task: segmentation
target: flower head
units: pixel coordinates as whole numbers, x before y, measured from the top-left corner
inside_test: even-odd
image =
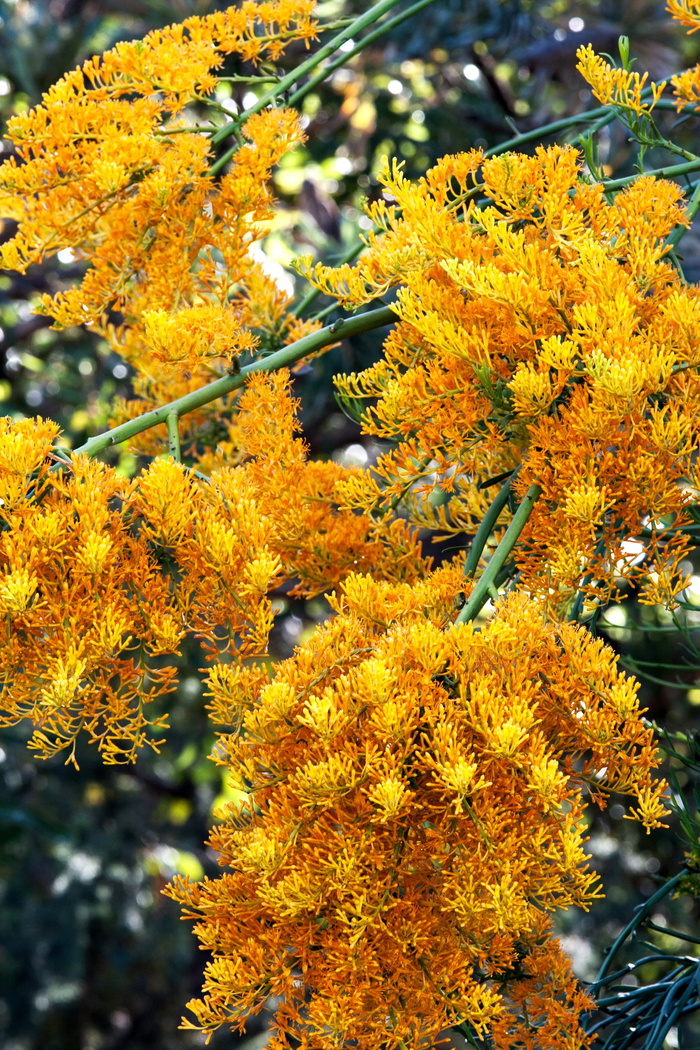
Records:
[[[585,905],[598,893],[583,850],[585,797],[622,789],[639,802],[634,814],[651,827],[663,819],[663,785],[653,786],[649,771],[657,762],[649,729],[640,721],[635,685],[618,671],[615,654],[578,627],[548,622],[541,605],[521,595],[510,599],[480,632],[467,625],[447,629],[458,566],[441,568],[419,586],[379,584],[366,577],[351,577],[333,602],[337,614],[256,690],[247,679],[218,671],[210,679],[211,690],[242,729],[221,739],[219,755],[250,799],[250,806],[228,812],[211,836],[228,870],[195,886],[178,878],[169,891],[198,919],[196,932],[216,957],[207,970],[204,998],[190,1003],[198,1026],[209,1032],[225,1021],[242,1028],[248,1015],[278,997],[273,1045],[283,1047],[291,1037],[310,1049],[328,1045],[330,1017],[334,1041],[370,1048],[426,1045],[452,1024],[467,1022],[506,1050],[515,1031],[531,1040],[544,1023],[551,1047],[570,1047],[585,1002],[553,938],[547,914],[570,904]],[[251,930],[260,952],[250,953]]]

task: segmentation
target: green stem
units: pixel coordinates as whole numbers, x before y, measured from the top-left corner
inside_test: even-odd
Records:
[[[533,483],[527,491],[510,524],[474,588],[467,602],[457,616],[455,623],[468,623],[476,617],[490,596],[490,587],[494,585],[499,573],[517,542],[536,502],[543,491],[539,485]]]
[[[181,449],[179,429],[179,414],[175,411],[170,411],[166,418],[168,437],[168,449],[169,453],[177,462],[181,462]]]
[[[271,89],[266,92],[251,106],[242,113],[237,118],[214,134],[211,141],[214,146],[218,145],[237,131],[249,117],[265,108],[294,86],[304,75],[316,69],[319,63],[336,53],[345,41],[350,39],[399,4],[403,0],[380,0],[334,37],[305,61],[285,76]],[[209,170],[211,175],[215,175],[227,164],[237,147],[234,147],[212,164]]]
[[[160,136],[169,136],[182,134],[211,133],[215,125],[189,125],[181,127],[156,129],[153,135]]]
[[[279,78],[277,75],[272,74],[268,75],[249,75],[251,76],[236,75],[224,77],[217,77],[217,82],[224,83],[239,83],[260,84],[265,83],[278,82]]]
[[[410,18],[424,8],[435,2],[435,0],[419,0],[403,13],[392,18],[382,25],[377,27],[360,41],[351,49],[339,56],[309,79],[309,81],[295,92],[288,99],[288,104],[293,107],[297,107],[304,97],[327,78],[334,71],[356,55],[360,53],[370,44],[383,35]]]
[[[486,158],[510,151],[524,143],[545,137],[581,123],[599,119],[610,112],[609,107],[603,106],[585,112],[560,119],[522,133],[484,152]]]
[[[608,117],[601,126],[617,118],[618,114],[612,106],[606,105],[554,121],[518,135],[484,152],[485,158],[515,149],[521,144],[550,135],[581,123]],[[658,101],[655,108],[676,110],[676,105],[671,99]],[[648,88],[646,93],[650,95],[652,91]]]
[[[625,658],[620,658],[619,662],[622,667],[636,678],[642,678],[648,681],[666,688],[675,689],[686,691],[691,687],[691,683],[682,683],[676,682],[653,675],[642,668],[635,661]]]
[[[619,189],[639,179],[640,175],[651,176],[657,178],[673,178],[696,171],[700,171],[700,158],[681,164],[664,166],[660,168],[654,169],[622,178],[604,181],[604,187],[606,191]]]
[[[698,180],[687,206],[687,214],[690,225],[700,209],[700,180]],[[666,241],[666,246],[671,250],[675,249],[680,242],[684,234],[688,232],[688,226],[680,223],[669,236]]]
[[[588,991],[602,983],[611,965],[616,954],[624,942],[642,923],[645,918],[652,910],[657,903],[674,890],[681,880],[685,872],[681,872],[669,880],[638,909],[634,917],[618,936],[609,950],[599,970],[595,981]]]
[[[463,573],[467,579],[473,578],[478,567],[480,557],[502,511],[508,501],[511,490],[512,474],[505,482],[489,508],[486,512],[471,544]]]
[[[338,309],[338,303],[336,302],[330,304],[326,307],[316,312],[309,320],[319,321],[324,319],[336,310]]]
[[[341,331],[343,339],[394,323],[398,318],[392,309],[385,307],[336,321],[331,325],[304,337],[266,357],[245,366],[236,374],[225,376],[168,404],[164,405],[92,438],[74,450],[74,454],[80,454],[92,457],[110,447],[131,439],[138,434],[155,426],[167,422],[169,416],[173,414],[179,418],[243,386],[249,376],[258,372],[267,372],[290,366],[300,359],[338,340],[337,333]]]
[[[648,147],[659,147],[677,156],[681,156],[688,161],[698,160],[698,155],[679,146],[669,139],[657,133],[656,136],[647,136],[639,132],[634,135],[636,140],[640,145]]]

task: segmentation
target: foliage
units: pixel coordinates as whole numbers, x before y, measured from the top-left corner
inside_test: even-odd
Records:
[[[579,50],[580,68],[603,107],[544,130],[620,122],[636,145],[638,174],[607,179],[593,133],[527,154],[511,150],[535,137],[443,157],[416,180],[387,159],[376,174],[383,196],[365,204],[366,251],[352,244],[343,263],[299,259],[296,270],[314,287],[299,303],[281,287],[257,242],[280,233],[272,174],[305,138],[303,104],[318,82],[403,19],[383,0],[349,20],[323,24],[308,0],[247,1],[240,7],[190,17],[89,59],[9,122],[15,152],[0,169],[4,213],[15,224],[0,251],[2,264],[22,274],[60,252],[81,264],[75,284],[40,294],[35,305],[58,329],[85,324],[131,369],[133,396],[111,405],[109,430],[68,451],[55,422],[7,418],[0,429],[0,482],[3,723],[32,723],[30,746],[46,759],[63,751],[77,767],[85,736],[110,766],[137,761],[145,744],[158,753],[183,656],[198,644],[207,663],[208,711],[221,730],[211,757],[227,771],[229,795],[209,842],[225,872],[195,881],[175,876],[167,892],[185,905],[211,961],[189,1027],[245,1029],[251,1017],[273,1008],[273,1046],[428,1047],[449,1029],[488,1047],[584,1047],[591,1032],[608,1028],[607,1044],[659,1046],[678,1016],[695,1008],[696,963],[681,961],[652,993],[616,993],[614,1013],[591,1023],[591,1010],[608,1011],[609,964],[643,912],[618,939],[586,997],[557,941],[551,914],[571,905],[586,909],[598,894],[583,848],[590,808],[617,792],[647,831],[665,826],[669,786],[651,774],[661,760],[637,699],[638,683],[620,672],[614,650],[594,633],[603,609],[627,596],[674,615],[686,602],[696,519],[698,292],[682,272],[677,249],[700,204],[700,182],[686,204],[670,176],[698,172],[700,159],[662,127],[663,114],[697,106],[696,71],[673,76],[674,100],[634,70],[623,39],[619,67],[587,46]],[[291,384],[339,339],[394,323],[377,362],[336,379],[341,402],[370,438],[391,446],[367,469],[308,455]],[[327,599],[330,614],[285,661],[270,660],[275,604],[281,596]],[[94,457],[124,440],[142,459],[127,471]],[[420,532],[461,542],[435,569]],[[673,17],[698,29],[698,5],[673,1]],[[651,903],[679,885],[692,894],[694,878],[677,875]],[[240,104],[219,94],[226,84],[248,86]],[[336,302],[357,312],[321,327]],[[682,164],[644,167],[671,152]],[[334,302],[308,316],[319,292]]]

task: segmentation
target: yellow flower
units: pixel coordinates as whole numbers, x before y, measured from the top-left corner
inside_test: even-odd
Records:
[[[155,360],[168,364],[185,362],[191,369],[207,359],[220,358],[234,359],[238,354],[255,349],[257,340],[250,333],[241,331],[241,318],[233,309],[210,305],[187,308],[174,313],[162,309],[143,312],[143,339],[152,352]]]
[[[242,588],[247,589],[254,593],[262,595],[267,594],[271,587],[273,579],[281,573],[282,567],[279,557],[263,551],[245,566]]]
[[[52,444],[60,430],[54,422],[37,419],[12,420],[8,417],[0,417],[0,495],[7,507],[9,488],[4,487],[11,485],[20,476],[25,477],[40,469],[50,452]]]
[[[58,657],[50,668],[46,669],[45,684],[39,694],[39,704],[49,708],[56,708],[70,705],[79,698],[82,690],[85,686],[84,677],[88,663],[85,658],[81,657],[79,648],[71,646],[64,657]]]
[[[36,575],[29,572],[25,567],[11,572],[0,578],[0,612],[7,613],[11,616],[25,612],[32,602],[38,586],[38,581]]]
[[[369,797],[381,812],[380,821],[393,820],[406,805],[411,797],[411,793],[401,779],[395,776],[390,776],[381,780],[373,786],[369,793]]]
[[[90,574],[97,574],[102,572],[113,546],[112,541],[109,536],[93,531],[87,534],[80,549],[76,553],[76,559]]]
[[[348,723],[349,713],[343,705],[338,703],[333,689],[326,689],[321,695],[311,694],[305,702],[303,710],[297,717],[297,722],[308,727],[321,739],[330,740],[338,736]]]
[[[595,387],[615,397],[630,401],[643,390],[645,382],[644,371],[638,367],[638,362],[631,358],[619,360],[611,359],[602,351],[595,350],[590,356],[586,368],[593,381]]]
[[[564,506],[564,513],[569,517],[574,518],[586,523],[597,524],[610,506],[606,501],[606,492],[604,488],[600,489],[594,484],[583,481],[569,491]]]
[[[671,77],[671,82],[677,102],[677,107],[680,111],[687,105],[693,106],[696,112],[700,106],[700,66],[697,65]],[[700,28],[700,19],[698,23],[691,31],[695,31]]]
[[[552,388],[552,384],[548,373],[539,372],[527,365],[521,365],[508,385],[513,397],[516,411],[527,417],[534,417],[548,411],[555,394]]]
[[[149,633],[147,648],[152,655],[159,655],[169,653],[174,653],[179,655],[181,642],[185,636],[186,632],[181,622],[169,612],[154,611],[149,617],[148,627]]]
[[[542,805],[545,813],[549,811],[552,806],[558,805],[565,801],[568,784],[566,778],[561,772],[556,761],[544,758],[539,761],[535,761],[528,772],[528,778],[529,784]]]
[[[359,777],[350,757],[341,755],[331,755],[328,759],[307,762],[296,775],[296,783],[302,806],[330,806],[340,794],[341,796],[352,789],[358,781]]]
[[[538,364],[554,369],[566,371],[573,371],[576,367],[577,356],[579,351],[575,342],[560,336],[552,336],[542,340],[538,358]]]

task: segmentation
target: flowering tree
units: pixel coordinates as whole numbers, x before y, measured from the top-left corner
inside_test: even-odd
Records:
[[[602,105],[623,122],[640,148],[682,152],[682,164],[612,181],[599,168],[594,139],[525,152],[476,150],[445,157],[415,184],[389,159],[379,173],[385,199],[366,207],[372,228],[360,259],[330,268],[300,258],[296,270],[346,311],[325,327],[278,287],[254,247],[275,218],[270,172],[305,135],[297,108],[313,81],[349,54],[344,43],[383,26],[397,0],[381,0],[285,76],[263,76],[256,102],[224,121],[212,97],[224,60],[274,64],[290,45],[326,34],[309,0],[243,3],[118,46],[58,81],[36,108],[10,122],[18,157],[0,167],[4,214],[19,224],[0,254],[4,267],[20,270],[66,248],[87,264],[80,283],[37,304],[58,328],[88,324],[135,370],[133,400],[113,405],[113,427],[75,450],[63,447],[55,424],[41,419],[0,420],[0,539],[3,723],[32,720],[31,748],[75,762],[76,738],[86,733],[108,763],[133,762],[168,729],[154,702],[174,689],[175,659],[187,635],[200,639],[208,658],[209,713],[221,731],[212,758],[228,770],[235,795],[210,836],[224,872],[213,880],[175,879],[166,892],[183,904],[211,958],[190,1024],[209,1032],[274,1006],[274,1047],[429,1048],[450,1028],[493,1048],[585,1046],[592,1001],[578,985],[552,931],[553,913],[571,905],[587,908],[600,892],[584,851],[587,807],[620,792],[647,830],[660,826],[668,812],[652,728],[639,711],[637,685],[594,632],[599,613],[628,587],[646,604],[679,607],[696,514],[700,303],[674,252],[700,204],[700,182],[687,203],[670,175],[700,171],[700,160],[660,134],[653,110],[697,106],[698,70],[675,77],[673,101],[632,69],[623,43],[619,68],[583,47],[579,67]],[[344,337],[390,325],[380,361],[362,373],[336,377],[337,396],[371,434],[392,446],[367,470],[311,458],[299,430],[292,373]],[[268,659],[274,592],[281,587],[298,596],[326,595],[333,613],[287,661]],[[147,462],[131,480],[96,456],[126,440]],[[460,548],[435,568],[424,552],[419,532],[456,537]],[[698,3],[671,1],[671,15],[700,29]],[[681,1011],[697,1004],[692,967]]]

